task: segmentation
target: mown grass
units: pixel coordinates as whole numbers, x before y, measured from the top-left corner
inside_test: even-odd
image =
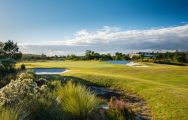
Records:
[[[187,120],[188,118],[187,113],[188,115],[188,66],[161,65],[159,64],[147,64],[150,66],[141,68],[137,67],[130,67],[123,65],[114,65],[109,63],[94,61],[64,61],[66,62],[60,61],[45,61],[43,62],[24,62],[25,66],[31,68],[35,67],[52,68],[66,68],[71,70],[70,72],[63,74],[66,76],[71,76],[79,78],[95,83],[103,85],[111,86],[117,88],[127,90],[136,93],[145,99],[148,103],[148,104],[152,111],[154,119],[168,120],[170,119],[177,120]]]

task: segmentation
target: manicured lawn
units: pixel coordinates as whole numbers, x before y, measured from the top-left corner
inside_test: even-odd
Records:
[[[46,61],[42,62],[24,62],[27,68],[43,67],[46,68],[66,68],[72,70],[64,74],[66,76],[71,76],[79,78],[99,84],[106,85],[136,93],[147,101],[149,106],[152,110],[154,119],[158,119],[167,120],[171,119],[176,120],[188,120],[188,66],[177,66],[169,65],[149,64],[149,67],[130,67],[123,65],[114,65],[106,62],[90,61]],[[21,64],[17,64],[18,67]]]

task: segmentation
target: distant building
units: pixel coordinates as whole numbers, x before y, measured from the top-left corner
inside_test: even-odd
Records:
[[[154,58],[154,55],[150,53],[144,53],[143,55],[145,59],[149,59]]]
[[[145,59],[150,59],[155,57],[154,54],[145,52],[139,52],[137,53],[132,53],[128,55],[130,56],[128,57],[133,58],[133,56],[141,56]]]

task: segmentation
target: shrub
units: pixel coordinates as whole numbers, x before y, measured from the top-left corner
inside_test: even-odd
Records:
[[[7,85],[0,90],[0,103],[1,105],[5,105],[9,104],[8,105],[12,104],[14,105],[18,103],[26,98],[33,98],[33,97],[38,95],[40,89],[39,88],[35,82],[31,79],[22,79],[24,80],[19,79],[17,80],[13,80]]]
[[[133,120],[135,119],[135,115],[133,111],[129,108],[128,107],[125,102],[125,101],[120,99],[120,100],[113,97],[114,98],[111,98],[108,104],[109,108],[110,108],[106,113],[106,117],[110,119],[111,120],[122,120],[127,119],[125,120],[129,119],[127,120]]]
[[[62,88],[62,84],[61,81],[57,80],[53,81],[52,80],[49,84],[49,85],[52,91],[53,90],[57,91]]]
[[[31,79],[35,80],[36,78],[36,76],[33,71],[32,73],[32,70],[28,70],[26,71],[21,73],[17,78],[18,79],[22,79],[20,80],[25,79]]]
[[[25,99],[31,99],[35,97],[39,97],[43,95],[47,92],[48,89],[46,85],[43,85],[39,87],[36,82],[32,79],[29,78],[35,78],[34,74],[32,72],[28,71],[29,72],[23,73],[19,76],[17,80],[10,80],[12,81],[1,89],[0,90],[0,104],[3,105],[14,105]]]
[[[90,112],[96,108],[99,103],[99,101],[93,93],[91,92],[84,86],[72,84],[70,81],[66,86],[63,87],[60,93],[60,95],[57,99],[62,105],[65,112],[75,117],[83,118],[87,116]]]
[[[25,64],[21,64],[21,68],[20,66],[21,71],[24,71],[26,69]]]
[[[45,85],[49,82],[44,78],[40,78],[36,80],[37,85],[40,86]]]
[[[45,98],[47,97],[43,97],[39,99],[34,99],[29,106],[31,106],[27,109],[29,109],[30,112],[31,110],[31,114],[29,118],[32,120],[63,120],[65,119],[65,115],[64,115],[62,107],[60,106],[54,98],[50,96],[51,97]]]

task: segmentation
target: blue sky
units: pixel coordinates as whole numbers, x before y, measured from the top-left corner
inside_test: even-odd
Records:
[[[188,40],[187,38],[188,6],[188,0],[0,0],[0,41],[6,41],[10,39],[19,43],[23,52],[40,53],[49,53],[50,50],[52,54],[66,54],[70,53],[81,52],[87,49],[92,49],[97,51],[106,52],[124,51],[127,49],[135,50],[148,49],[185,49],[188,45],[180,44]],[[165,43],[169,43],[168,40],[173,38],[171,47],[165,47]],[[146,41],[136,38],[141,34],[145,35],[141,37],[149,40]],[[122,45],[114,45],[115,42],[122,42],[126,43]],[[172,33],[176,33],[178,36],[167,36]],[[163,36],[158,35],[161,31],[163,32]],[[142,44],[148,43],[147,47]],[[33,48],[38,48],[34,52]],[[161,42],[162,38],[166,40]],[[140,45],[138,41],[142,41]],[[97,44],[101,44],[100,48]],[[156,43],[157,40],[161,43]],[[128,38],[124,36],[131,36]],[[156,40],[151,42],[152,39]],[[117,33],[115,35],[111,33]],[[122,32],[124,33],[122,37]],[[167,30],[171,29],[171,31]]]

